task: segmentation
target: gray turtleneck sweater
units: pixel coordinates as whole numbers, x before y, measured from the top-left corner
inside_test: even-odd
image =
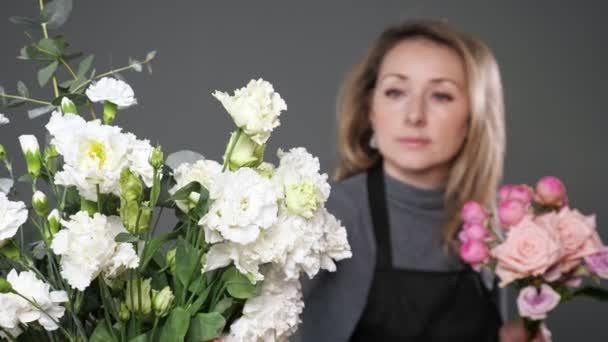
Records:
[[[352,258],[338,262],[336,273],[320,272],[313,280],[303,279],[304,288],[305,308],[302,316],[303,322],[292,341],[319,342],[347,342],[363,311],[374,274],[376,251],[376,245],[369,206],[365,172],[333,184],[331,194],[326,206],[346,227],[353,254]],[[452,271],[462,269],[463,265],[458,256],[453,253],[445,254],[441,240],[441,234],[444,211],[443,200],[443,190],[423,190],[403,183],[385,174],[385,186],[391,233],[393,262],[395,268],[441,271]]]

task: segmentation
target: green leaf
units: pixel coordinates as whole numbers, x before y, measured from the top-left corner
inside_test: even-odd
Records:
[[[81,85],[85,83],[87,80],[87,78],[83,75],[78,75],[78,78],[70,85],[69,90],[70,93],[82,93],[84,92],[86,87],[81,87]],[[78,91],[75,90],[78,89]]]
[[[188,330],[190,323],[190,315],[186,309],[179,307],[175,307],[171,312],[165,323],[165,324],[161,332],[160,339],[158,340],[165,342],[182,342],[184,339]]]
[[[47,3],[42,13],[42,16],[47,23],[47,27],[51,29],[56,29],[63,25],[68,19],[72,10],[73,0],[54,0]]]
[[[191,192],[196,191],[196,192],[200,191],[201,187],[200,183],[193,181],[181,188],[171,196],[168,199],[168,201],[173,201],[184,200],[188,199],[189,196]]]
[[[159,236],[148,241],[145,247],[143,254],[142,261],[140,267],[140,271],[142,271],[146,268],[148,264],[152,259],[157,250],[166,242],[176,238],[181,231],[177,230]]]
[[[222,276],[222,278],[225,283],[226,289],[229,295],[234,298],[241,299],[247,299],[256,296],[259,287],[252,283],[246,276],[242,274],[233,266],[226,270]]]
[[[94,59],[94,55],[92,54],[91,54],[81,61],[78,68],[77,75],[80,76],[84,77],[84,75],[88,72],[92,65],[92,63]]]
[[[18,177],[17,181],[19,182],[26,183],[31,183],[32,181],[32,179],[30,175],[28,174],[23,174],[22,176]]]
[[[127,232],[122,232],[115,236],[114,241],[118,243],[137,242],[140,240],[136,237]]]
[[[575,291],[573,295],[576,296],[585,296],[593,298],[601,301],[605,301],[608,300],[608,290],[603,288],[590,286],[587,286]]]
[[[150,202],[151,206],[156,206],[157,203],[160,196],[161,186],[161,182],[159,174],[158,176],[153,179],[153,183],[152,188],[150,194]]]
[[[15,261],[19,261],[20,259],[20,254],[18,249],[13,242],[9,242],[0,248],[0,254],[10,259]]]
[[[7,101],[5,97],[4,96],[0,96],[0,104],[1,102],[2,106],[6,106],[7,105]],[[0,95],[4,95],[5,94],[5,90],[4,87],[0,86]]]
[[[9,18],[9,21],[14,24],[23,25],[25,25],[32,28],[39,28],[41,23],[40,21],[35,19],[19,16],[13,16]]]
[[[230,297],[225,297],[216,304],[214,308],[212,308],[212,311],[217,313],[222,314],[233,305],[234,301],[234,299]]]
[[[66,97],[70,99],[74,104],[78,106],[86,104],[88,99],[85,95],[81,94],[62,94],[51,102],[53,106],[60,106],[62,101],[63,97]]]
[[[57,61],[53,61],[53,62],[49,64],[43,68],[38,71],[38,81],[40,86],[42,87],[46,85],[46,84],[54,74],[57,69],[59,62]]]
[[[84,54],[81,52],[74,52],[76,53],[71,53],[63,56],[62,58],[66,61],[70,61],[77,58],[79,58]]]
[[[189,342],[208,341],[220,336],[226,324],[226,321],[222,315],[213,311],[212,313],[201,313],[196,315],[190,322],[190,328],[186,337],[186,341]]]
[[[129,340],[129,342],[145,342],[149,339],[148,338],[147,332]]]
[[[25,97],[29,97],[30,95],[29,91],[27,87],[23,81],[18,81],[17,86],[17,91],[20,96]]]
[[[148,52],[146,56],[147,61],[148,60],[150,60],[154,59],[157,53],[158,52],[154,50],[149,52]]]
[[[56,58],[60,57],[66,47],[66,43],[61,36],[54,38],[44,38],[39,41],[37,45],[38,49],[43,53],[51,55]]]
[[[190,281],[200,273],[201,266],[200,263],[200,259],[198,251],[190,245],[191,244],[181,238],[178,242],[176,253],[176,273],[177,277],[180,281],[185,287],[189,285]]]
[[[198,297],[189,308],[190,315],[193,316],[199,311],[207,299],[211,289],[211,287],[206,287],[198,296]]]
[[[98,323],[93,333],[89,339],[89,342],[103,342],[112,341],[113,339],[111,334],[106,323],[105,319],[101,319]]]
[[[209,193],[207,189],[201,185],[200,196],[196,206],[188,213],[193,215],[196,217],[202,217],[207,213],[209,201],[208,202],[209,197]]]

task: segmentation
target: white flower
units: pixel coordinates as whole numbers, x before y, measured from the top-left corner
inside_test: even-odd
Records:
[[[97,120],[86,122],[82,117],[71,114],[63,115],[59,112],[54,112],[46,128],[52,136],[52,143],[64,158],[63,170],[57,173],[55,180],[57,184],[76,186],[82,196],[89,200],[97,201],[97,185],[99,185],[100,193],[106,194],[110,193],[120,195],[120,174],[125,167],[129,167],[135,174],[141,176],[147,186],[151,186],[153,170],[147,161],[152,149],[147,140],[137,140],[132,133],[122,133],[120,128],[115,126],[103,125]]]
[[[272,85],[268,82],[261,79],[256,80],[251,80],[246,87],[235,90],[233,97],[224,92],[215,91],[212,95],[221,102],[224,107],[232,117],[236,125],[240,128],[257,143],[261,145],[265,143],[269,137],[273,129],[277,127],[280,123],[278,118],[282,110],[287,110],[286,102],[274,90]]]
[[[206,241],[212,243],[227,240],[243,244],[250,243],[258,237],[260,230],[266,229],[275,223],[277,219],[278,205],[277,206],[278,190],[268,179],[264,178],[250,168],[242,168],[234,172],[228,172],[220,174],[211,182],[209,190],[210,199],[213,200],[208,213],[200,220],[199,224],[204,225]]]
[[[305,148],[294,148],[286,152],[279,150],[278,155],[280,159],[280,163],[272,180],[282,187],[284,194],[284,204],[291,213],[307,218],[311,218],[319,208],[323,206],[329,195],[330,191],[330,187],[328,183],[326,174],[320,174],[320,167],[318,159],[307,152]]]
[[[55,254],[61,255],[61,274],[72,287],[84,291],[97,276],[102,272],[106,278],[114,278],[127,269],[138,267],[139,260],[131,244],[127,243],[117,243],[113,240],[120,232],[126,232],[119,216],[104,216],[96,212],[92,218],[83,210],[70,217],[69,221],[62,220],[62,224],[67,228],[58,232],[53,239],[51,246]]]
[[[174,171],[173,176],[176,182],[176,184],[168,191],[172,195],[189,183],[193,182],[197,182],[207,189],[209,189],[212,178],[221,173],[222,166],[218,163],[212,160],[199,160],[194,163],[181,163]],[[183,212],[187,212],[197,203],[189,203],[190,201],[177,201],[176,204]]]
[[[31,271],[22,272],[19,274],[14,269],[7,275],[7,280],[12,286],[14,291],[30,300],[27,301],[22,298],[16,297],[24,301],[20,304],[23,305],[17,312],[18,317],[20,322],[25,324],[36,320],[48,331],[56,330],[59,326],[55,323],[64,315],[65,308],[59,304],[69,301],[65,291],[51,291],[50,285],[36,278],[36,275]],[[29,301],[37,303],[35,304],[41,308],[34,307]]]
[[[3,125],[9,124],[10,122],[10,121],[4,114],[0,113],[0,126]]]
[[[133,89],[125,82],[111,77],[105,77],[88,87],[86,91],[86,96],[93,102],[99,102],[108,101],[114,103],[120,108],[126,108],[131,106],[137,104]]]
[[[24,203],[20,201],[16,202],[10,201],[4,193],[0,191],[0,247],[7,240],[12,238],[16,233],[19,227],[24,223],[25,223],[28,217],[28,212]]]
[[[18,314],[26,309],[27,305],[26,301],[14,294],[10,293],[2,293],[0,296],[0,327],[7,329],[15,329],[19,328],[19,319]]]
[[[333,272],[336,268],[334,260],[338,261],[352,256],[345,229],[333,216],[324,209],[318,211],[313,218],[309,219],[294,215],[289,215],[285,210],[280,214],[277,222],[271,227],[261,232],[258,238],[253,242],[244,245],[228,241],[212,245],[207,255],[203,271],[204,272],[227,266],[232,262],[240,272],[249,276],[256,280],[264,280],[263,276],[259,271],[261,266],[271,262],[275,268],[281,269],[287,279],[299,279],[300,274],[304,272],[312,279],[322,268]]]
[[[231,325],[229,335],[224,338],[224,342],[277,342],[288,341],[289,336],[293,334],[297,329],[304,306],[301,290],[301,286],[298,280],[284,280],[282,274],[271,269],[266,275],[260,296],[247,300],[243,309],[242,316]]]

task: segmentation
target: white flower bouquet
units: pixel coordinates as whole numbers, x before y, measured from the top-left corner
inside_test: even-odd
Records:
[[[233,118],[237,128],[228,141],[222,163],[201,158],[183,160],[184,153],[175,153],[165,160],[162,149],[113,125],[119,111],[137,104],[133,89],[116,73],[130,69],[138,71],[156,56],[152,52],[142,62],[132,60],[126,67],[98,75],[91,73],[92,55],[80,61],[77,73],[72,70],[66,44],[62,37],[49,38],[47,30],[59,28],[71,11],[72,1],[58,0],[40,4],[40,19],[12,18],[13,22],[40,27],[44,38],[22,50],[21,58],[45,62],[37,77],[42,87],[52,80],[54,97],[50,102],[31,98],[26,86],[20,81],[17,95],[6,94],[0,87],[0,98],[11,108],[28,102],[46,105],[29,111],[31,118],[52,112],[45,127],[49,138],[42,147],[34,135],[21,135],[19,140],[29,172],[18,180],[32,184],[31,205],[27,206],[17,190],[9,155],[0,144],[0,160],[9,174],[0,180],[0,338],[12,341],[209,341],[220,337],[225,341],[286,341],[296,329],[304,306],[299,278],[303,273],[312,278],[321,270],[336,271],[336,261],[352,256],[344,227],[323,207],[331,191],[325,174],[320,173],[319,161],[302,147],[278,152],[278,166],[263,161],[266,143],[287,106],[271,84],[261,79],[252,81],[232,95],[220,92],[213,93]],[[173,230],[157,235],[158,217],[164,208],[174,208],[179,221]],[[97,119],[94,103],[103,103],[103,120]],[[60,82],[60,69],[66,70],[72,79]],[[0,115],[0,126],[11,125],[8,116]]]

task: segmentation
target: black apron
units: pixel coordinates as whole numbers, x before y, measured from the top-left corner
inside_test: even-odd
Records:
[[[350,342],[371,341],[395,342],[410,341],[452,341],[465,342],[469,341],[482,342],[498,341],[498,331],[502,323],[496,302],[496,296],[488,291],[479,274],[468,267],[460,271],[440,271],[406,270],[393,267],[389,221],[384,186],[384,173],[381,165],[369,170],[367,177],[368,194],[376,243],[376,267],[366,306],[351,338]]]

